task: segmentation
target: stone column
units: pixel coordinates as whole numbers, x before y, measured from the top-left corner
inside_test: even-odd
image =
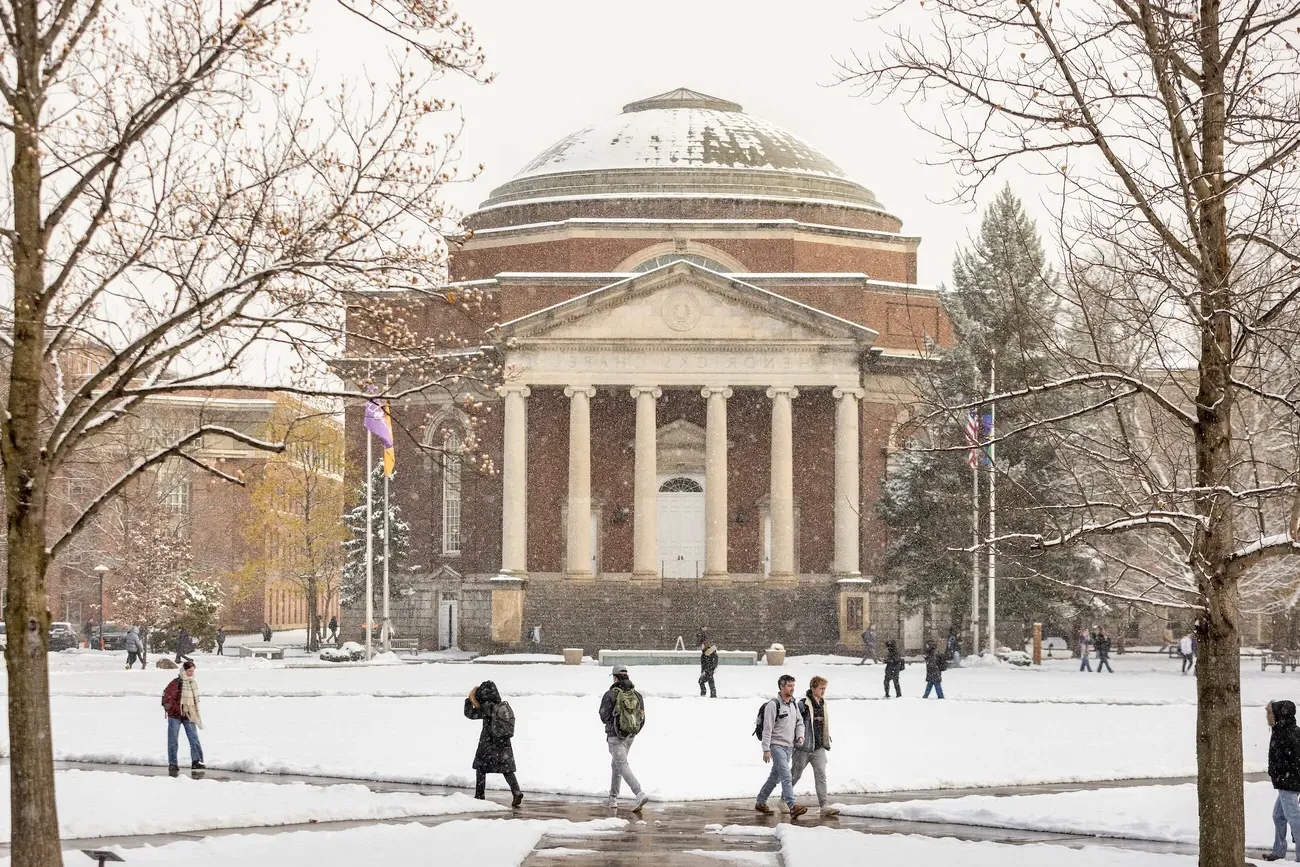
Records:
[[[832,393],[836,401],[835,452],[834,553],[833,571],[842,578],[860,577],[860,529],[861,523],[859,453],[859,400],[864,394],[864,389],[835,387]]]
[[[722,580],[728,577],[728,538],[727,401],[733,394],[732,388],[705,386],[701,392],[707,403],[705,473],[705,579]]]
[[[527,568],[527,505],[526,399],[531,393],[526,385],[510,384],[499,388],[504,400],[504,423],[502,481],[502,555],[501,575],[523,577]]]
[[[636,403],[635,462],[634,469],[634,530],[633,579],[652,580],[659,578],[657,556],[657,435],[656,402],[662,394],[661,388],[650,386],[635,386],[629,390]]]
[[[769,579],[774,582],[795,582],[797,578],[794,570],[793,479],[792,402],[798,395],[797,387],[772,387],[765,392],[772,401],[771,430],[771,477],[770,500],[771,530],[771,565]]]
[[[564,389],[565,396],[570,398],[568,490],[566,577],[574,581],[592,581],[591,561],[590,418],[590,398],[596,394],[593,386],[569,386]]]

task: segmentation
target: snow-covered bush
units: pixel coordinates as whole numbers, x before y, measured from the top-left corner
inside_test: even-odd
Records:
[[[326,647],[321,650],[319,656],[320,660],[335,662],[353,662],[362,661],[365,656],[365,647],[355,642],[346,642],[339,647]]]

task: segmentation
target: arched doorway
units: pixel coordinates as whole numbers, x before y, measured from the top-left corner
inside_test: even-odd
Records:
[[[658,557],[663,578],[694,578],[703,573],[705,552],[705,503],[702,477],[686,475],[660,476],[657,500]]]

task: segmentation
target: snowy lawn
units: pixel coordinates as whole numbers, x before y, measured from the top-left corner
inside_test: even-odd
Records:
[[[93,771],[58,771],[55,779],[61,838],[71,839],[184,832],[215,829],[283,825],[323,821],[402,818],[502,811],[507,808],[492,802],[478,801],[459,793],[448,796],[413,793],[375,793],[361,785],[316,786],[300,783],[284,784],[204,780]],[[7,812],[0,816],[0,837],[8,839],[10,818]],[[0,777],[0,800],[7,800],[10,782],[7,774]]]
[[[1174,786],[1153,786],[1005,797],[981,796],[862,805],[842,805],[844,815],[1099,836],[1130,839],[1190,843],[1198,842],[1196,786],[1190,784]],[[1273,841],[1272,811],[1276,793],[1269,782],[1245,783],[1247,845],[1254,847],[1270,848]]]
[[[449,856],[458,856],[461,863],[472,863],[464,857],[472,853],[473,867],[518,867],[546,833],[559,832],[567,838],[618,833],[626,827],[626,820],[612,819],[578,823],[556,820],[478,820],[456,820],[432,827],[416,824],[367,826],[341,831],[300,831],[274,835],[235,835],[210,837],[198,842],[178,842],[161,846],[118,850],[132,867],[246,867],[257,864],[268,864],[277,867],[319,867],[323,865],[375,865],[377,856],[385,863],[416,867],[441,867],[449,862]],[[84,863],[85,857],[73,849],[63,853],[66,864]],[[10,858],[0,859],[0,867],[8,867]]]
[[[777,834],[785,867],[828,867],[832,865],[906,865],[910,867],[1041,867],[1098,867],[1196,867],[1197,859],[1193,856],[1132,852],[1109,847],[1087,847],[1076,849],[1045,844],[1012,845],[986,842],[971,842],[948,838],[939,839],[908,835],[881,835],[825,828],[804,828],[787,824],[777,825]]]

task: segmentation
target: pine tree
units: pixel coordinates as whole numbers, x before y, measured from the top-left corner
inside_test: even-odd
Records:
[[[896,455],[877,508],[890,533],[883,572],[898,579],[905,607],[946,602],[958,629],[969,621],[972,554],[957,549],[971,545],[972,474],[963,445],[966,413],[950,409],[978,401],[987,392],[990,364],[996,355],[998,391],[1007,391],[1041,383],[1052,377],[1058,322],[1055,276],[1048,264],[1035,226],[1009,187],[1003,189],[985,213],[973,247],[958,252],[953,267],[953,286],[941,299],[958,344],[944,354],[921,379],[923,423],[904,433],[910,448]],[[1034,531],[1044,521],[1041,506],[1073,489],[1067,471],[1057,463],[1050,430],[1013,438],[997,443],[998,497],[998,535]],[[1073,615],[1080,603],[1067,591],[1047,580],[999,580],[997,602],[998,636],[1005,640],[1033,621],[1059,623]],[[1071,582],[1093,567],[1093,557],[1066,549],[1045,554],[1005,541],[999,544],[998,579],[1027,579],[1045,575]],[[1059,396],[1002,403],[996,410],[999,434],[1061,412]],[[981,478],[981,516],[987,514],[987,475]],[[986,579],[981,568],[981,609],[986,605]]]
[[[346,558],[340,590],[340,602],[345,605],[364,605],[366,577],[366,488],[362,485],[355,495],[355,505],[344,513],[349,537],[343,544]],[[396,472],[390,482],[389,523],[390,540],[389,549],[389,573],[390,601],[411,585],[410,573],[406,563],[410,547],[410,528],[391,493],[398,476]],[[376,468],[371,477],[373,496],[373,511],[371,523],[373,538],[373,590],[372,597],[377,621],[382,608],[384,536],[383,499],[384,482],[382,468]]]

